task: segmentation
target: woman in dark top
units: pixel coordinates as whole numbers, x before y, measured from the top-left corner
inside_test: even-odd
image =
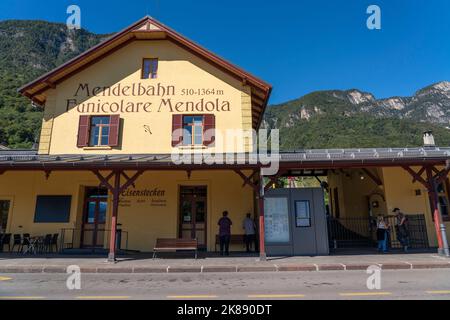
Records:
[[[218,223],[219,227],[220,249],[220,255],[223,256],[224,254],[228,256],[229,254],[229,248],[231,232],[232,221],[228,218],[228,213],[229,212],[225,211],[223,213],[223,217],[220,219]]]

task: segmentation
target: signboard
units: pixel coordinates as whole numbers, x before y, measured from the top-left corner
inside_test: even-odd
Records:
[[[122,207],[131,207],[137,205],[148,205],[152,207],[167,207],[167,202],[166,191],[158,188],[148,189],[141,189],[129,188],[121,194],[119,205]]]
[[[112,86],[107,86],[93,85],[89,83],[80,83],[74,92],[72,98],[66,100],[66,110],[68,111],[75,108],[78,113],[84,114],[101,113],[105,114],[126,113],[135,113],[144,112],[148,113],[157,112],[183,113],[194,112],[230,112],[232,102],[226,99],[224,90],[212,88],[179,88],[174,85],[167,85],[159,83],[155,85],[146,85],[139,83],[124,84],[120,83]],[[112,101],[111,98],[117,98]]]
[[[309,201],[308,201],[297,201],[295,202],[296,222],[296,227],[311,227],[310,203]]]
[[[289,224],[288,205],[288,198],[280,197],[276,197],[272,198],[265,198],[265,238],[267,242],[272,243],[288,243],[290,240]]]

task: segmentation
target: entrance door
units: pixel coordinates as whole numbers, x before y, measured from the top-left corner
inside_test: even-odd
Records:
[[[180,228],[179,226],[180,233],[180,238],[187,239],[198,239],[199,249],[206,249],[207,243],[207,233],[206,229],[207,215],[207,187],[180,187]]]
[[[104,247],[105,226],[107,213],[107,206],[108,194],[107,189],[97,188],[87,188],[84,209],[82,234],[81,243],[83,248],[90,247]]]
[[[8,218],[11,205],[11,202],[8,200],[0,200],[0,233],[5,233],[7,228],[8,222]]]

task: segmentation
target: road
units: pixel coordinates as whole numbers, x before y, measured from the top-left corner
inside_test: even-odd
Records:
[[[87,299],[92,300],[111,299],[152,299],[193,300],[197,299],[256,300],[291,299],[307,300],[338,299],[450,299],[450,270],[406,270],[402,271],[383,271],[381,275],[381,290],[368,290],[366,283],[368,276],[364,271],[297,272],[261,273],[182,274],[81,274],[81,290],[68,290],[66,284],[67,275],[62,274],[0,274],[0,299],[37,299]]]

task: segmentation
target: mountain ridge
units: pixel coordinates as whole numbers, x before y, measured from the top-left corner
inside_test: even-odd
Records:
[[[450,121],[450,81],[441,81],[418,90],[413,96],[409,97],[396,96],[388,98],[377,99],[372,93],[357,89],[341,90],[324,90],[312,92],[301,97],[284,103],[270,106],[266,112],[263,124],[268,129],[280,129],[281,145],[282,149],[292,149],[301,148],[306,146],[310,148],[345,147],[409,147],[422,145],[422,131],[434,130],[438,144],[447,145],[450,141],[450,132],[446,126]],[[340,126],[343,122],[347,126]]]

